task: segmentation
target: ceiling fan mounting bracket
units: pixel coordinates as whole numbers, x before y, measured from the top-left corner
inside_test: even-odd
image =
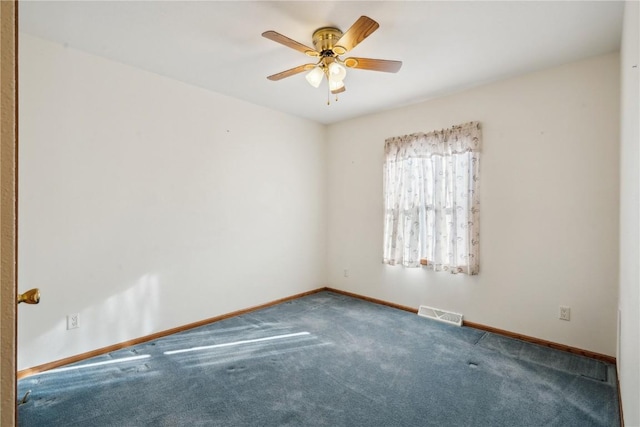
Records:
[[[316,30],[313,34],[312,38],[313,44],[317,51],[322,53],[324,57],[325,56],[331,56],[328,52],[339,54],[333,50],[335,44],[343,35],[342,31],[336,28],[332,27],[323,27]]]

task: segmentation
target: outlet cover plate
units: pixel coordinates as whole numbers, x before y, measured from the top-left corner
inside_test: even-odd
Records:
[[[79,313],[73,313],[75,314],[71,314],[67,315],[67,330],[79,328],[79,321],[80,323]]]

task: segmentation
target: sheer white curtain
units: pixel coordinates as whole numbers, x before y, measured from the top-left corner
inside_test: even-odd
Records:
[[[424,265],[429,269],[454,273],[479,274],[479,160],[481,144],[481,128],[479,122],[470,122],[453,128],[427,133],[420,133],[386,139],[385,145],[384,186],[385,213],[383,262],[392,265],[400,264],[410,268]]]

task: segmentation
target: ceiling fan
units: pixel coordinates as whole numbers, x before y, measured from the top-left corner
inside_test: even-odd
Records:
[[[362,16],[344,33],[336,27],[323,27],[316,30],[312,36],[312,42],[316,49],[309,47],[272,30],[262,33],[263,37],[304,53],[310,57],[318,58],[317,63],[308,63],[268,76],[269,80],[275,81],[307,71],[306,78],[311,85],[317,88],[326,76],[331,94],[336,94],[346,91],[344,80],[346,76],[346,67],[367,70],[396,73],[401,67],[402,61],[352,57],[341,60],[340,56],[351,50],[371,34],[378,29],[379,25],[376,21],[366,16]]]

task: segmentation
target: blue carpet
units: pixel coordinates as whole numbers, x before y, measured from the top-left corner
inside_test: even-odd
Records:
[[[19,397],[31,389],[30,399],[18,408],[19,426],[426,426],[619,426],[615,367],[602,362],[473,329],[448,325],[395,309],[328,292],[323,292],[128,348],[18,381]]]

